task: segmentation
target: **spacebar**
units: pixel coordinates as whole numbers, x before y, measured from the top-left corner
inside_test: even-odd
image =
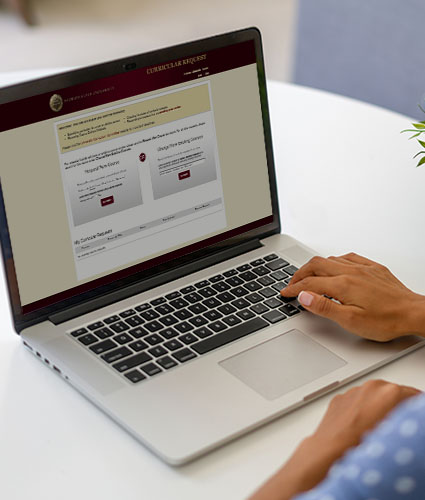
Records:
[[[270,325],[270,324],[261,318],[258,317],[253,319],[206,339],[200,342],[191,345],[190,347],[198,353],[203,354],[241,338]]]

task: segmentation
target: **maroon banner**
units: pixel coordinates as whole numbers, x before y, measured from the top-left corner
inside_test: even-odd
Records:
[[[97,106],[181,83],[195,80],[225,71],[251,64],[256,62],[254,41],[247,41],[211,51],[173,60],[153,66],[146,67],[104,78],[43,94],[0,105],[0,132],[65,115]]]

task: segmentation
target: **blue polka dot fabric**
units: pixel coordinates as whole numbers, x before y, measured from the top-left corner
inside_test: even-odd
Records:
[[[332,466],[326,479],[311,491],[297,496],[297,500],[425,500],[425,392],[409,400],[401,405],[389,415],[383,422],[367,435],[359,446],[351,450],[341,459]]]

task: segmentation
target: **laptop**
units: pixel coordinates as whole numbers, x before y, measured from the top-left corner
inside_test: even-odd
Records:
[[[309,314],[295,300],[283,300],[279,293],[297,269],[316,253],[299,242],[281,233],[261,42],[259,30],[251,28],[15,85],[0,91],[1,194],[0,199],[1,243],[14,326],[27,349],[164,461],[176,465],[185,463],[234,438],[296,408],[422,345],[416,336],[381,345],[358,338],[329,321]]]

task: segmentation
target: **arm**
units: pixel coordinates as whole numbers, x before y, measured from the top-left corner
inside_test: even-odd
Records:
[[[393,408],[406,399],[419,393],[416,389],[389,383],[384,381],[374,380],[349,390],[345,394],[336,396],[331,402],[327,411],[319,426],[313,435],[304,440],[287,463],[253,496],[250,500],[288,500],[300,493],[312,489],[325,478],[332,464],[346,453],[351,448],[358,445],[361,441],[364,434],[375,427]]]
[[[413,292],[406,287],[385,267],[361,256],[352,253],[339,257],[331,257],[327,258],[315,257],[295,273],[290,283],[281,293],[284,297],[297,297],[302,305],[311,312],[335,321],[348,330],[363,337],[378,341],[387,341],[401,336],[413,334],[425,336],[425,297]],[[337,301],[326,298],[333,297]]]

